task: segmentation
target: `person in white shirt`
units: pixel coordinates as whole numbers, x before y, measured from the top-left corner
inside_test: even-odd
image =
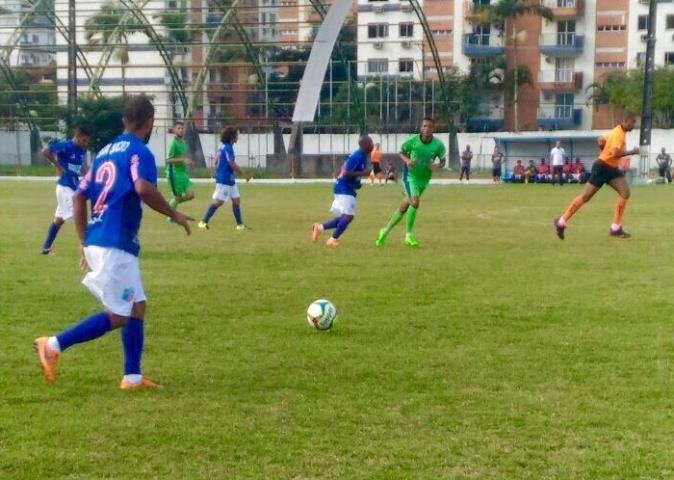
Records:
[[[555,178],[558,178],[560,186],[564,184],[563,171],[564,159],[566,155],[565,150],[561,147],[562,144],[560,140],[557,140],[554,148],[551,149],[550,154],[550,163],[552,166],[552,178],[551,183],[554,187],[555,182]]]

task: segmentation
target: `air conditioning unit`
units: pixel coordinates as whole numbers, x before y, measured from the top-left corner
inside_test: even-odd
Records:
[[[383,42],[376,42],[373,44],[374,48],[379,50],[383,48]]]
[[[547,56],[545,56],[545,62],[549,64],[552,64],[554,60],[553,57]]]
[[[648,34],[642,34],[641,37],[641,41],[647,41],[648,39]]]
[[[377,5],[373,5],[372,10],[375,13],[383,13],[384,11],[384,6],[379,4]]]
[[[544,95],[543,96],[545,101],[551,101],[553,99],[553,95],[549,93],[544,93]]]
[[[412,44],[410,41],[402,41],[401,44],[402,48],[409,49],[411,48]]]

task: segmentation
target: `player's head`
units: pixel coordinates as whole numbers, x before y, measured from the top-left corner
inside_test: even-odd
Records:
[[[422,138],[428,139],[432,136],[435,130],[435,120],[431,117],[424,117],[421,122],[420,131]]]
[[[174,123],[174,129],[173,127],[174,133],[176,138],[181,139],[184,137],[185,130],[184,123],[184,122],[179,120]]]
[[[635,114],[631,112],[627,112],[622,118],[620,124],[622,127],[624,131],[628,132],[633,130],[635,126],[636,122],[636,116]]]
[[[521,165],[522,161],[521,160],[517,160],[516,163],[519,165]]]
[[[374,147],[376,150],[380,150],[380,143],[376,143],[374,146]]]
[[[662,147],[661,149],[661,153],[664,154],[666,153],[666,151],[665,147]]]
[[[364,153],[369,155],[372,151],[374,149],[374,145],[373,141],[370,136],[366,135],[364,135],[359,138],[359,147]]]
[[[471,146],[470,145],[466,145],[466,150],[469,151],[471,150]]]
[[[89,145],[91,137],[91,131],[88,127],[84,126],[78,126],[73,129],[73,133],[72,140],[73,143],[81,148],[87,148]]]
[[[133,134],[145,142],[148,143],[152,133],[154,122],[155,109],[149,98],[143,95],[131,97],[125,104],[123,112],[123,124],[126,132]]]
[[[562,143],[561,140],[557,140],[555,144],[556,148],[561,148]]]
[[[579,157],[578,156],[575,160],[576,163],[580,163],[581,161]]]
[[[234,144],[238,139],[238,130],[234,127],[229,126],[221,128],[220,139],[222,143],[229,143]]]

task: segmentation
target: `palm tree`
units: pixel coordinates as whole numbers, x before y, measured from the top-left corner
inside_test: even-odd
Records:
[[[514,130],[519,132],[519,118],[518,95],[520,85],[523,83],[521,77],[527,70],[518,65],[517,44],[523,32],[517,32],[515,23],[518,18],[525,15],[536,15],[550,21],[554,18],[551,10],[541,4],[540,0],[501,0],[496,3],[487,6],[479,7],[481,22],[485,24],[495,24],[504,34],[504,42],[507,49],[509,41],[512,41],[513,55],[513,64],[507,69],[511,72],[512,78],[512,82],[515,119]],[[513,32],[512,36],[508,36],[506,33],[510,28]]]
[[[125,15],[126,9],[120,4],[110,2],[102,5],[98,13],[87,19],[85,23],[85,39],[90,46],[94,46],[101,45],[105,47],[114,44],[113,54],[120,63],[122,80],[122,94],[126,95],[126,68],[129,62],[129,43],[128,38],[131,34],[142,31],[141,27],[129,16]]]

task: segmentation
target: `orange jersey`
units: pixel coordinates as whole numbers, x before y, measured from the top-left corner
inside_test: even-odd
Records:
[[[374,149],[371,153],[371,162],[374,163],[380,163],[382,158],[382,154],[380,150],[376,149]]]
[[[612,152],[615,148],[620,151],[624,151],[626,146],[626,133],[620,125],[618,125],[604,136],[605,144],[598,158],[602,161],[614,168],[619,168],[624,160],[622,157],[613,157]]]

